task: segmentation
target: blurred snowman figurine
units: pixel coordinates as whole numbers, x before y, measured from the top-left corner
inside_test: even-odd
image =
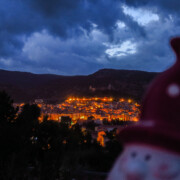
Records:
[[[124,145],[124,150],[120,157],[118,158],[107,179],[108,180],[180,180],[180,37],[171,40],[171,45],[177,56],[176,62],[171,68],[166,71],[162,73],[154,80],[146,94],[143,102],[141,111],[140,120],[138,124],[128,127],[121,131],[118,136]]]

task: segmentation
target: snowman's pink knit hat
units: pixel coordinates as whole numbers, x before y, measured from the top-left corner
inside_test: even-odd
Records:
[[[171,45],[177,56],[177,60],[175,64],[169,69],[159,75],[152,83],[148,91],[147,92],[143,102],[141,111],[140,120],[138,124],[133,126],[129,126],[120,132],[118,137],[125,143],[142,143],[150,145],[153,145],[174,151],[179,152],[180,154],[180,36],[171,40]]]

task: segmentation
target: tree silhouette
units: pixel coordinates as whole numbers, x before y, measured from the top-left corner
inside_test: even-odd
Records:
[[[35,104],[29,105],[31,104],[25,104],[22,109],[22,112],[18,115],[17,122],[17,123],[30,126],[34,126],[38,124],[39,123],[38,119],[40,116],[40,108]]]
[[[13,101],[8,94],[4,91],[0,91],[0,123],[1,125],[11,122],[13,122],[15,117],[16,117],[16,114],[18,110],[18,108],[15,109],[13,106]]]

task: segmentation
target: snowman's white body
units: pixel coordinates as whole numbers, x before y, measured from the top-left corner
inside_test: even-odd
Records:
[[[155,148],[157,147],[142,145],[134,144],[130,144],[125,146],[125,148],[122,154],[117,160],[112,170],[111,171],[107,180],[180,180],[180,154],[176,154],[169,151],[164,151],[166,150]]]

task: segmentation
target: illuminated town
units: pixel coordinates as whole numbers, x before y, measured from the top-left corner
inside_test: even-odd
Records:
[[[41,101],[36,100],[36,101],[41,109],[41,111],[42,115],[40,120],[43,120],[42,119],[44,115],[48,115],[48,119],[53,120],[60,121],[62,116],[69,116],[72,120],[73,124],[82,122],[88,120],[89,117],[93,117],[94,120],[98,122],[103,121],[101,120],[106,119],[109,121],[116,119],[124,121],[136,121],[138,120],[139,108],[139,104],[130,99],[126,100],[122,98],[118,101],[114,101],[113,98],[106,98],[108,97],[100,98],[79,98],[71,97],[73,98],[69,98],[64,102],[60,104],[54,105],[39,103],[37,102]]]
[[[74,124],[78,122],[79,123],[88,120],[89,117],[93,117],[94,120],[99,121],[97,120],[102,121],[103,119],[107,119],[109,121],[116,119],[123,121],[138,121],[139,109],[140,105],[132,100],[130,99],[126,99],[122,98],[117,101],[118,100],[113,100],[113,98],[108,98],[106,97],[102,98],[96,97],[98,98],[79,98],[71,97],[73,98],[69,98],[64,102],[60,104],[52,105],[54,104],[47,104],[43,103],[43,100],[39,99],[35,100],[35,102],[41,109],[41,116],[39,120],[42,121],[44,116],[47,115],[49,120],[51,120],[60,121],[62,116],[69,116]],[[17,106],[21,107],[25,104],[15,104],[15,106]]]
[[[105,132],[114,130],[115,129],[123,128],[124,127],[116,122],[137,122],[138,120],[140,105],[136,102],[131,99],[126,99],[122,98],[114,100],[114,99],[110,97],[106,97],[100,98],[101,97],[89,98],[84,98],[70,97],[60,104],[45,104],[41,98],[34,101],[40,107],[41,111],[41,117],[38,119],[41,123],[46,115],[47,120],[52,120],[60,122],[65,117],[70,119],[70,126],[77,123],[82,125],[91,121],[98,125],[94,132],[90,132],[93,138],[98,140],[103,147],[106,141],[104,137],[105,136]],[[25,104],[16,104],[16,106],[22,107]],[[110,124],[105,124],[104,122],[108,122]],[[82,126],[82,130],[86,127]],[[21,107],[20,110],[21,112]]]

